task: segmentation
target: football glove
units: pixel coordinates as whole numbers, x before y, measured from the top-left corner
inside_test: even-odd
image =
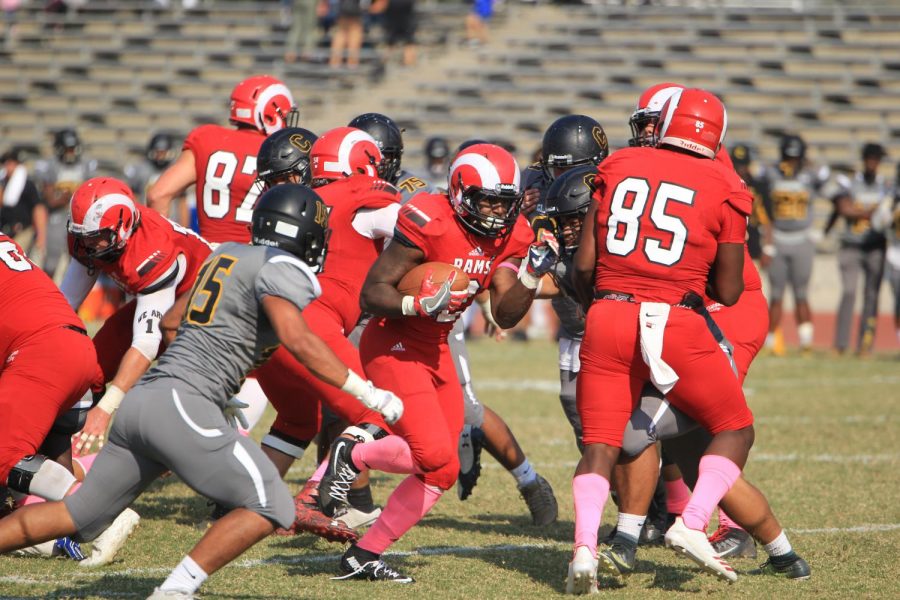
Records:
[[[243,402],[235,397],[231,397],[225,404],[222,410],[224,416],[229,425],[235,429],[239,429],[250,430],[249,423],[242,411],[243,408],[248,408],[249,404]]]
[[[402,313],[408,316],[416,315],[434,318],[445,310],[452,310],[451,306],[455,305],[458,309],[468,296],[468,291],[453,292],[451,288],[456,278],[456,271],[452,272],[448,278],[442,285],[433,281],[433,271],[429,271],[427,275],[422,281],[419,292],[416,296],[403,296]]]

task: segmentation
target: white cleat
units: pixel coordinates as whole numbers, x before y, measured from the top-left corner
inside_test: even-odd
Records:
[[[593,594],[598,593],[597,580],[598,560],[592,556],[589,550],[586,546],[579,546],[576,550],[573,558],[569,565],[565,593],[575,595]]]
[[[146,600],[193,600],[197,597],[192,593],[181,591],[174,591],[170,590],[164,591],[159,588],[154,588],[153,593]]]
[[[54,552],[55,544],[55,540],[52,540],[45,542],[13,551],[13,555],[18,556],[35,556],[47,558],[51,558],[55,556]]]
[[[122,547],[140,520],[139,515],[132,509],[126,508],[116,518],[105,531],[100,534],[93,542],[91,555],[79,563],[81,567],[95,567],[105,565],[111,562]]]
[[[342,522],[349,527],[353,529],[357,529],[370,526],[378,519],[382,511],[380,507],[375,507],[373,511],[367,513],[353,507],[339,509],[336,513],[334,518]]]
[[[737,575],[728,562],[717,556],[715,551],[709,542],[705,532],[688,528],[683,522],[680,515],[665,534],[665,546],[687,556],[705,570],[730,583],[737,581]]]

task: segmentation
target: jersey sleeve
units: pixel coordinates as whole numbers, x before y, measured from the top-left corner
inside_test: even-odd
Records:
[[[744,244],[746,236],[747,218],[730,203],[727,202],[720,205],[720,216],[721,228],[716,239],[718,243],[735,243]]]
[[[271,255],[258,273],[255,283],[255,294],[258,301],[267,295],[280,297],[293,303],[298,309],[302,310],[320,295],[322,290],[315,275],[307,265],[295,257],[283,252],[278,252]]]
[[[182,150],[191,150],[195,155],[202,155],[202,148],[205,140],[208,136],[210,129],[210,125],[203,125],[192,130],[183,143]]]
[[[446,225],[440,217],[433,217],[424,210],[418,206],[416,202],[410,202],[402,207],[398,214],[394,238],[405,245],[416,247],[427,253],[427,249],[433,244],[433,240],[444,234],[446,230]]]

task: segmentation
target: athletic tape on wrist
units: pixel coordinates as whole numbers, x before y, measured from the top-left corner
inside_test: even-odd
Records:
[[[117,410],[124,398],[125,392],[116,386],[111,384],[99,402],[97,406],[106,412],[111,415]]]

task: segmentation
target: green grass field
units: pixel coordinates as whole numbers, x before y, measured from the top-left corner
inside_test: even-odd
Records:
[[[744,574],[762,561],[737,560],[733,563],[742,577],[729,587],[663,547],[641,548],[637,571],[622,588],[604,579],[605,594],[619,598],[726,596],[792,598],[900,597],[896,559],[900,552],[900,418],[897,412],[900,384],[900,364],[893,355],[866,360],[818,358],[759,358],[747,381],[748,399],[757,417],[757,439],[746,473],[767,495],[797,550],[812,564],[813,578],[803,583]],[[310,536],[268,538],[230,566],[211,577],[201,590],[203,598],[544,598],[561,594],[574,531],[570,481],[577,456],[570,429],[557,402],[555,347],[548,343],[515,344],[484,341],[471,344],[475,382],[481,399],[505,417],[539,472],[553,484],[560,503],[560,522],[545,529],[533,528],[512,479],[485,454],[485,470],[472,498],[463,503],[451,491],[431,514],[395,546],[390,562],[418,578],[413,586],[330,582],[341,548]],[[133,506],[144,518],[117,562],[96,571],[86,571],[65,560],[0,557],[0,598],[144,598],[201,535],[209,510],[205,502],[172,477],[157,483]],[[381,475],[372,478],[376,499],[382,503],[399,479]],[[289,473],[290,483],[296,489],[312,468],[312,452]],[[608,504],[602,534],[614,523],[614,511]]]

